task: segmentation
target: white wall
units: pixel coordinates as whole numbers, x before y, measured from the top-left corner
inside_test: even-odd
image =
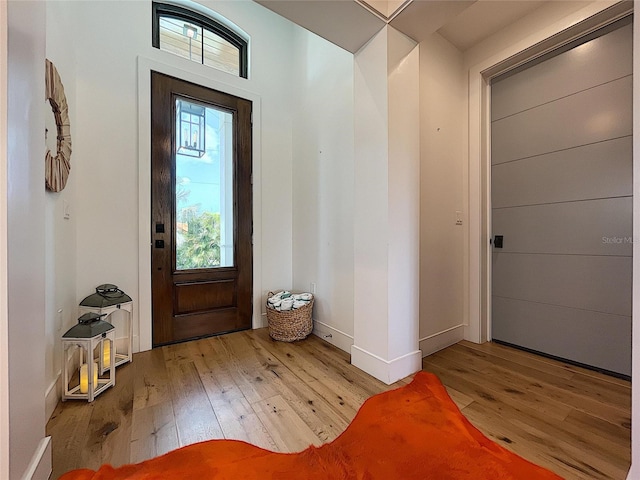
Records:
[[[139,291],[139,246],[138,225],[141,220],[138,215],[138,119],[137,64],[139,55],[261,96],[261,178],[253,178],[261,187],[262,234],[253,240],[261,246],[261,282],[265,290],[292,286],[292,214],[291,61],[293,24],[252,1],[201,2],[240,27],[251,36],[251,66],[249,79],[241,79],[185,60],[151,47],[151,1],[131,1],[114,3],[109,1],[71,2],[76,16],[66,24],[82,42],[76,42],[76,139],[73,146],[76,157],[76,220],[77,224],[76,297],[77,303],[99,284],[107,282],[116,284],[134,299],[134,337],[138,334]],[[150,318],[140,320],[149,324]]]
[[[389,139],[388,162],[388,257],[388,323],[387,327],[388,343],[388,360],[395,361],[403,357],[408,358],[418,353],[419,316],[420,206],[420,103],[419,49],[416,42],[392,27],[388,27],[387,79],[388,85],[388,135]],[[412,360],[416,368],[404,371],[400,378],[413,373],[421,368],[421,361],[419,357]],[[369,296],[376,295],[370,291]]]
[[[421,142],[420,249],[420,345],[423,355],[428,355],[463,338],[464,267],[463,262],[463,225],[456,225],[456,211],[460,212],[464,224],[465,216],[463,189],[463,165],[466,159],[464,145],[467,85],[467,79],[462,62],[463,54],[439,34],[435,32],[429,39],[420,43],[420,124]]]
[[[78,315],[76,295],[76,209],[75,186],[78,178],[77,165],[83,159],[72,151],[71,160],[71,172],[64,191],[56,193],[45,191],[45,272],[46,276],[45,327],[46,348],[45,353],[45,376],[46,418],[50,417],[60,397],[61,348],[60,343],[61,335],[76,322]],[[76,138],[75,57],[76,38],[73,30],[66,24],[73,12],[68,2],[46,2],[46,56],[55,66],[61,78],[68,104],[71,127],[72,149]],[[56,134],[55,125],[48,101],[44,102],[45,124],[48,130],[46,145],[55,155],[56,143]],[[63,210],[65,202],[69,205],[70,217],[65,219]]]
[[[293,141],[293,289],[311,292],[311,283],[316,285],[316,299],[314,309],[314,332],[347,352],[353,343],[353,291],[354,285],[353,264],[354,260],[353,225],[354,148],[353,101],[353,55],[316,35],[296,26],[293,41],[294,48],[293,67],[294,104],[292,137]]]
[[[383,358],[388,358],[388,240],[388,169],[389,158],[387,60],[387,32],[383,29],[355,55],[354,83],[355,87],[355,130],[354,237],[355,250],[354,259],[354,319],[363,319],[354,323],[354,334],[360,340],[358,346]]]
[[[9,354],[8,331],[8,287],[7,262],[8,258],[7,243],[7,206],[8,188],[7,167],[8,163],[7,132],[7,55],[8,51],[7,44],[8,32],[7,3],[3,1],[0,5],[0,478],[9,478],[9,420],[10,416],[9,407]]]
[[[7,198],[8,232],[7,238],[9,381],[9,479],[18,479],[37,470],[37,478],[46,478],[50,470],[50,451],[38,471],[39,451],[43,455],[48,443],[45,439],[45,413],[43,393],[45,388],[45,272],[44,124],[44,115],[45,5],[39,2],[9,2],[8,7],[8,113],[8,168],[7,172],[8,190]]]

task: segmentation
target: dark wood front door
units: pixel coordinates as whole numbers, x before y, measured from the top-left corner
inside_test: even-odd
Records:
[[[151,81],[152,101],[152,144],[151,217],[153,346],[157,346],[190,339],[250,328],[252,311],[252,265],[251,102],[152,71]]]

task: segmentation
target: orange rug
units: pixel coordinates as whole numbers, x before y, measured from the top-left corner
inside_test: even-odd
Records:
[[[158,479],[195,480],[258,480],[276,479],[333,480],[348,479],[371,480],[444,480],[448,479],[491,480],[535,480],[560,479],[560,477],[523,459],[491,441],[470,424],[460,412],[434,374],[419,371],[410,385],[377,395],[367,400],[345,432],[332,442],[319,447],[310,447],[300,453],[288,454],[271,452],[241,441],[229,440],[214,440],[187,446],[164,455],[138,464],[119,467],[103,466],[98,471],[78,470],[63,475],[60,480],[154,480]]]

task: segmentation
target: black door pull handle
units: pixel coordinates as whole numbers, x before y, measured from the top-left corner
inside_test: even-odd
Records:
[[[496,235],[493,242],[494,248],[498,248],[502,249],[503,247],[503,235]]]

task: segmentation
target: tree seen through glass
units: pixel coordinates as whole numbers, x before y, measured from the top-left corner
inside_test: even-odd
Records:
[[[175,157],[176,169],[175,197],[176,239],[176,270],[184,270],[233,266],[233,217],[232,126],[232,114],[207,106],[205,110],[204,132],[199,133],[205,135],[205,154],[199,157],[177,153]],[[176,118],[176,132],[180,132],[180,119]],[[178,98],[177,102],[189,103],[185,100]]]

